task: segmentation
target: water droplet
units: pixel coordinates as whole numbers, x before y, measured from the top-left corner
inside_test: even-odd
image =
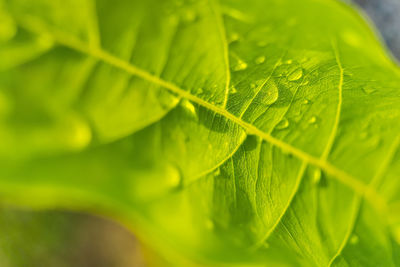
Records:
[[[188,100],[187,99],[183,99],[181,102],[181,106],[192,115],[197,116],[196,109],[194,105]]]
[[[293,60],[291,59],[287,60],[286,59],[285,64],[292,64],[293,62]]]
[[[79,118],[75,118],[72,122],[72,130],[71,134],[69,138],[71,146],[76,149],[80,149],[85,147],[90,143],[92,138],[92,134],[91,130],[87,124]]]
[[[267,82],[263,87],[261,91],[262,93],[262,103],[267,104],[265,105],[270,105],[274,103],[278,100],[279,95],[279,91],[277,87],[274,82],[270,81],[271,82]]]
[[[231,43],[238,41],[240,37],[238,33],[232,33],[229,37],[229,38],[228,42]]]
[[[309,84],[309,80],[305,80],[300,84],[303,86],[308,85]]]
[[[368,95],[373,93],[376,92],[376,89],[370,86],[366,86],[362,88],[363,92]]]
[[[357,235],[353,234],[350,239],[350,244],[354,245],[358,243],[359,241],[359,237]]]
[[[322,174],[320,169],[315,169],[312,176],[312,182],[315,184],[320,184],[318,183],[322,180],[321,179]]]
[[[266,58],[264,57],[266,56],[259,56],[261,57],[257,57],[255,60],[256,65],[257,64],[261,64],[264,63]]]
[[[302,104],[307,105],[311,102],[307,99],[304,99],[302,103]]]
[[[232,69],[235,71],[240,71],[244,70],[248,67],[247,63],[246,63],[243,61],[242,60],[238,60],[237,65]]]
[[[220,168],[217,168],[214,172],[213,174],[215,177],[220,175],[221,173]]]
[[[308,120],[309,125],[310,124],[315,124],[317,120],[318,119],[314,116],[312,117]]]
[[[204,92],[202,88],[198,88],[196,92],[197,96],[198,95],[204,94],[202,93]]]
[[[0,42],[5,42],[11,40],[15,35],[17,31],[17,27],[12,17],[5,13],[0,10]]]
[[[296,81],[300,79],[303,75],[303,70],[300,68],[299,68],[295,70],[289,74],[288,79],[290,81]]]
[[[256,88],[256,84],[255,83],[251,83],[250,86],[251,89],[255,89]]]
[[[289,121],[285,118],[283,119],[277,124],[275,128],[279,130],[288,128],[289,125]]]
[[[178,187],[181,183],[181,173],[179,170],[179,169],[172,165],[167,165],[166,169],[165,170],[165,177],[167,178],[167,182],[168,186],[173,187]]]

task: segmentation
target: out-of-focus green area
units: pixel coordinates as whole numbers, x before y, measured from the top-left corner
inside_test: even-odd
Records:
[[[118,224],[107,219],[80,213],[76,213],[64,211],[35,211],[13,207],[6,207],[2,206],[0,210],[0,267],[34,267],[38,266],[49,267],[139,267],[146,266],[144,258],[146,254],[140,247],[140,243],[136,240],[130,232]]]
[[[271,1],[274,12],[269,12],[262,1],[248,8],[244,0],[241,6],[226,0],[220,8],[198,1],[169,1],[163,8],[155,9],[145,1],[121,1],[119,6],[109,1],[98,1],[99,26],[93,20],[96,6],[85,5],[78,15],[73,10],[82,3],[74,0],[61,9],[62,1],[42,1],[43,7],[23,0],[14,3],[12,12],[3,17],[9,31],[0,31],[3,38],[1,72],[3,129],[0,156],[8,169],[1,170],[4,197],[25,205],[68,204],[86,207],[94,203],[102,207],[113,208],[134,222],[138,212],[143,220],[140,226],[154,233],[153,239],[189,254],[217,261],[270,261],[265,252],[278,255],[270,246],[289,252],[288,260],[317,264],[335,260],[363,259],[363,255],[370,254],[370,246],[383,248],[372,256],[378,261],[390,254],[390,238],[375,229],[387,229],[381,224],[368,224],[375,214],[366,212],[356,224],[359,202],[357,195],[379,167],[376,159],[388,154],[389,142],[396,133],[390,120],[396,121],[396,93],[392,81],[396,71],[367,27],[350,11],[331,2],[303,1],[311,7],[288,1]],[[86,215],[51,211],[34,211],[4,208],[0,217],[0,258],[4,266],[41,266],[110,267],[141,266],[146,262],[138,244],[128,231],[108,221]],[[309,157],[323,153],[327,158],[334,151],[333,163],[361,178],[346,187],[317,166],[307,166]],[[340,115],[337,108],[343,85],[347,106],[338,136],[339,146],[333,146]],[[243,119],[263,130],[262,135],[248,135],[244,143],[246,132],[232,121]],[[298,153],[283,152],[264,140],[273,131],[275,143]],[[162,86],[175,89],[170,83],[181,86],[176,91],[192,100],[181,100]],[[315,13],[333,19],[338,25],[315,19]],[[390,202],[395,186],[389,183],[384,190]],[[381,111],[377,117],[365,111],[370,109]],[[376,91],[385,104],[376,103]],[[11,13],[22,26],[18,31]],[[220,36],[223,29],[227,32],[226,40]],[[348,226],[356,226],[350,237]],[[224,41],[231,51],[222,49]],[[345,252],[336,259],[338,249]],[[248,11],[256,20],[244,15]],[[260,169],[256,163],[271,169]],[[339,16],[329,13],[332,8]]]

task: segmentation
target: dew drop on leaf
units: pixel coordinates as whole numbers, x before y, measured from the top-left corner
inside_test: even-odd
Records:
[[[317,120],[318,119],[314,116],[312,117],[308,120],[309,125],[310,124],[315,124]]]
[[[198,95],[204,94],[202,93],[204,92],[202,88],[198,88],[196,92],[197,96]]]
[[[375,88],[368,86],[366,86],[362,88],[363,92],[368,95],[373,93],[377,90]]]
[[[263,86],[262,91],[265,92],[263,97],[262,102],[263,103],[267,105],[271,105],[277,101],[279,96],[279,91],[276,85],[272,82],[268,82]]]
[[[181,173],[179,170],[179,169],[172,165],[167,165],[167,166],[165,170],[165,177],[167,177],[167,182],[168,186],[173,187],[178,187],[181,183]]]
[[[303,103],[301,104],[308,105],[310,101],[308,99],[305,99],[301,102]]]
[[[181,106],[190,114],[196,116],[197,116],[196,109],[194,105],[188,100],[187,99],[183,99],[181,102]]]
[[[259,56],[261,57],[257,57],[255,60],[256,65],[257,64],[261,64],[264,63],[266,58],[264,57],[266,56]]]
[[[276,127],[275,128],[279,130],[285,129],[289,127],[289,123],[288,119],[284,118],[276,125]]]
[[[234,71],[241,71],[246,69],[248,65],[247,64],[247,63],[241,60],[238,60],[237,64],[233,68]]]
[[[308,85],[309,84],[309,80],[305,80],[300,84],[303,86]]]
[[[240,38],[238,33],[233,33],[229,36],[228,40],[230,44],[231,43],[238,41],[239,39]]]
[[[301,68],[297,68],[288,75],[288,80],[291,81],[296,81],[300,79],[303,75],[303,70]]]
[[[354,245],[358,243],[359,241],[359,237],[357,235],[353,234],[350,239],[350,244]]]
[[[91,130],[87,124],[81,120],[79,119],[75,119],[74,121],[73,119],[72,130],[73,130],[69,140],[70,140],[71,146],[77,149],[80,149],[85,147],[91,142],[92,138],[92,134]]]
[[[289,59],[290,60],[286,60],[285,63],[285,64],[289,64],[289,65],[293,63],[293,60]]]
[[[318,183],[322,180],[321,179],[322,174],[320,169],[315,169],[312,175],[312,182],[315,184],[320,184]]]

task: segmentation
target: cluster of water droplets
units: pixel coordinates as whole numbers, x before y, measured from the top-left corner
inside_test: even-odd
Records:
[[[248,68],[249,64],[249,63],[237,55],[233,53],[233,57],[234,63],[232,69],[234,71],[242,71]],[[229,44],[233,44],[238,42],[239,40],[240,42],[240,36],[238,33],[234,32],[228,36],[227,40]],[[259,55],[254,58],[253,63],[256,65],[260,65],[266,62],[266,56],[264,55]],[[265,42],[260,42],[259,44],[261,48],[262,47],[266,46],[268,44]]]
[[[286,79],[290,82],[296,82],[303,78],[303,69],[299,63],[295,62],[291,59],[287,59],[289,60],[283,61],[282,60],[277,63],[276,72],[277,76],[280,77],[286,77]]]
[[[164,12],[166,16],[168,16],[171,20],[179,22],[183,24],[190,24],[195,22],[199,20],[200,19],[200,15],[198,11],[195,7],[196,2],[185,0],[186,1],[178,0],[171,3],[167,3],[165,9],[164,7]]]
[[[236,59],[236,63],[234,67],[231,69],[234,71],[241,71],[247,69],[248,65],[245,61],[237,57]]]

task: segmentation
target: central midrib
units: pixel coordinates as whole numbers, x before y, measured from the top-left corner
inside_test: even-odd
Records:
[[[315,157],[297,148],[262,131],[253,125],[242,120],[241,118],[237,117],[223,108],[209,103],[172,83],[164,80],[145,71],[127,62],[116,57],[100,48],[89,46],[75,37],[60,31],[53,29],[51,31],[44,25],[36,20],[18,20],[20,26],[36,34],[50,34],[57,43],[83,53],[94,57],[110,65],[125,71],[131,74],[153,83],[161,86],[176,94],[208,109],[224,117],[242,127],[249,134],[256,135],[287,153],[289,153],[306,162],[319,168],[353,190],[353,191],[366,199],[379,210],[384,211],[387,207],[385,200],[377,193],[375,189],[369,186],[342,170],[329,163],[326,159]]]

